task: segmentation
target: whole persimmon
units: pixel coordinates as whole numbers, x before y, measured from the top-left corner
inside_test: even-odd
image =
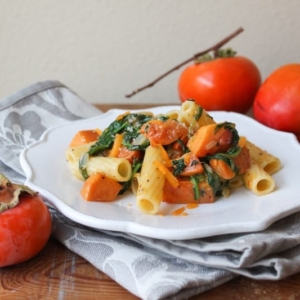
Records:
[[[214,57],[207,55],[196,60],[185,68],[180,75],[178,83],[178,89],[180,100],[183,102],[188,99],[192,99],[206,110],[211,111],[219,110],[230,111],[245,113],[251,108],[256,94],[261,84],[261,75],[257,66],[248,58],[241,56],[235,56],[236,53],[230,49],[220,49]]]
[[[46,244],[50,236],[52,224],[51,216],[47,206],[39,195],[26,186],[12,183],[0,172],[0,267],[5,267],[23,262],[38,254]]]
[[[294,133],[300,142],[300,64],[298,63],[284,65],[278,68],[268,76],[261,86],[256,95],[253,107],[253,114],[255,119],[266,126],[282,131]]]

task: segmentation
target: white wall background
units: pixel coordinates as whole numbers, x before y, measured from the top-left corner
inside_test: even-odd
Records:
[[[263,78],[280,65],[291,62],[300,62],[300,0],[117,0],[0,0],[0,99],[32,83],[49,79],[61,81],[87,101],[93,103],[136,103],[140,102],[165,103],[178,103],[177,82],[180,71],[174,73],[152,87],[129,99],[125,95],[153,80],[158,76],[196,53],[209,47],[242,26],[246,30],[226,45],[233,47],[240,54],[252,59],[260,68]]]

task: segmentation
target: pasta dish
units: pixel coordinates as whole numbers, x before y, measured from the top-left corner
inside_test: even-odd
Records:
[[[66,150],[66,156],[72,175],[82,182],[81,196],[88,201],[115,201],[117,196],[131,191],[135,195],[137,207],[143,212],[149,214],[157,214],[162,202],[179,204],[206,203],[213,203],[220,197],[229,197],[234,189],[244,187],[259,196],[271,193],[275,188],[275,182],[272,175],[281,169],[281,163],[279,158],[253,144],[244,136],[240,136],[234,123],[227,120],[221,123],[215,122],[208,112],[191,100],[184,101],[179,109],[163,114],[154,115],[150,112],[143,112],[135,113],[127,112],[119,116],[105,128],[86,130],[79,131],[72,139],[69,146]]]

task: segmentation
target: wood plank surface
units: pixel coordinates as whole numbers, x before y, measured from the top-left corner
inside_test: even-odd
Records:
[[[129,300],[138,299],[103,273],[95,268],[81,257],[66,248],[53,238],[50,239],[45,248],[36,256],[30,260],[21,264],[4,268],[0,268],[0,300],[33,300],[37,299],[56,300],[91,300],[98,299],[111,300],[116,299]],[[192,298],[194,300],[242,299],[245,300],[286,300],[284,299],[295,300],[300,299],[300,273],[279,281],[259,281],[253,280],[243,277],[239,277],[211,290]],[[131,106],[123,105],[114,105],[115,107],[129,109],[140,108],[140,105]],[[110,109],[112,105],[97,105],[104,111]],[[152,105],[146,105],[143,107],[149,107]]]
[[[66,248],[53,238],[50,239],[45,248],[36,256],[30,260],[21,264],[0,269],[0,300],[35,300],[39,299],[52,300],[96,300],[100,299],[107,300],[130,300],[139,299],[120,286],[106,275],[95,268],[81,257]],[[238,277],[212,290],[211,290],[190,299],[194,300],[216,300],[220,299],[259,300],[295,300],[300,299],[300,273],[279,281],[257,281],[242,277]]]

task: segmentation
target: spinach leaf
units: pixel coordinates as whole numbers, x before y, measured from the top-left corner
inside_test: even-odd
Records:
[[[181,147],[183,152],[184,153],[190,152],[189,151],[189,150],[186,146],[181,139],[178,139],[177,141]]]
[[[198,106],[196,113],[194,116],[195,120],[198,121],[201,117],[203,112],[203,108],[200,106]]]
[[[94,155],[100,152],[111,148],[113,144],[115,137],[117,133],[121,134],[122,132],[124,141],[124,145],[129,148],[133,139],[137,137],[139,133],[138,133],[142,125],[147,122],[154,118],[150,114],[137,113],[130,113],[125,115],[120,119],[113,121],[103,132],[94,145],[92,145],[89,151],[89,155]],[[131,148],[130,149],[135,150]]]
[[[192,183],[194,196],[194,200],[198,200],[205,195],[205,190],[199,188],[199,183],[204,180],[206,180],[205,175],[201,174],[197,175],[194,175],[189,177],[189,179]]]
[[[203,164],[204,168],[204,172],[206,176],[208,184],[211,186],[215,195],[220,191],[223,189],[223,182],[217,174],[217,173],[214,172],[208,164],[205,163]]]
[[[238,146],[230,148],[226,153],[217,153],[208,157],[209,159],[213,158],[217,159],[222,160],[236,173],[238,173],[238,169],[234,163],[232,159],[236,157],[240,154],[241,150],[241,147],[239,146]]]
[[[172,172],[174,176],[176,176],[180,175],[185,168],[186,166],[184,160],[184,158],[179,158],[181,159],[176,159],[172,160],[173,172]]]
[[[84,180],[85,180],[89,177],[86,169],[88,162],[89,157],[88,153],[83,153],[79,159],[79,170],[80,170]]]

